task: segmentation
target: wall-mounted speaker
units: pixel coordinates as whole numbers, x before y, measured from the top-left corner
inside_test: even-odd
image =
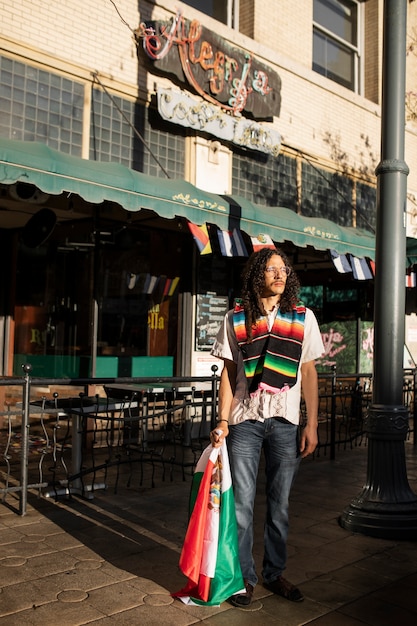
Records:
[[[10,196],[15,200],[23,201],[35,204],[44,203],[49,198],[49,194],[47,194],[41,191],[34,185],[28,183],[22,182],[18,182],[10,186]]]
[[[23,228],[22,236],[22,240],[25,246],[29,248],[36,248],[43,244],[51,235],[55,227],[57,220],[56,214],[51,209],[43,208],[31,217]]]

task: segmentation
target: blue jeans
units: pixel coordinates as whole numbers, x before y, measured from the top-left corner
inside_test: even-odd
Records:
[[[253,517],[257,478],[261,451],[263,447],[265,459],[267,510],[264,531],[264,554],[262,576],[265,583],[273,582],[285,570],[287,558],[287,549],[289,494],[300,463],[297,426],[274,418],[270,418],[262,422],[250,420],[229,427],[228,447],[232,476],[238,529],[239,555],[243,578],[255,587],[258,580],[253,557]]]

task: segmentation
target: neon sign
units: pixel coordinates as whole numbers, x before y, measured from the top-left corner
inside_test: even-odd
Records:
[[[206,29],[196,20],[185,20],[180,11],[168,22],[151,22],[141,23],[135,34],[137,40],[141,42],[146,55],[153,63],[154,69],[164,74],[174,75],[180,83],[185,81],[203,98],[235,116],[239,116],[244,112],[252,114],[255,119],[269,119],[280,114],[280,97],[281,81],[277,73],[253,58],[251,54],[241,49],[231,47],[215,33]]]

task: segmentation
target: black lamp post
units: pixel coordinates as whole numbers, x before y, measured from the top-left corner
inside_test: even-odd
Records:
[[[342,513],[339,524],[352,531],[383,538],[417,539],[417,497],[411,490],[408,482],[405,458],[405,443],[408,427],[408,409],[403,404],[403,366],[405,335],[405,274],[406,244],[405,218],[406,208],[406,179],[409,171],[404,159],[405,113],[405,76],[407,0],[384,0],[383,84],[382,90],[381,160],[376,170],[377,180],[377,219],[374,329],[374,379],[372,403],[365,421],[368,438],[368,460],[366,484],[361,492]]]

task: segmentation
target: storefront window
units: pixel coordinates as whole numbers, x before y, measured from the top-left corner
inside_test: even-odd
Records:
[[[28,362],[32,365],[34,375],[50,377],[78,377],[86,363],[84,358],[89,356],[91,349],[91,279],[92,258],[90,251],[57,245],[52,241],[38,248],[31,249],[20,246],[18,254],[18,262],[16,286],[16,300],[14,310],[15,330],[14,361],[14,375],[22,374],[21,366]]]
[[[21,365],[30,362],[34,376],[77,378],[94,375],[98,377],[172,375],[176,364],[178,337],[179,295],[182,285],[191,279],[191,272],[186,266],[191,241],[181,232],[130,227],[122,222],[96,223],[91,218],[77,223],[74,232],[71,225],[59,224],[52,235],[44,245],[31,249],[19,244],[14,312],[15,326],[14,359],[14,374],[21,375]],[[97,344],[97,354],[93,354],[93,346]],[[97,323],[94,313],[97,305]]]
[[[235,299],[240,296],[241,286],[241,272],[246,261],[246,257],[232,258],[227,258],[217,254],[202,256],[198,259],[196,313],[196,327],[195,350],[199,352],[210,352],[223,318]]]
[[[141,357],[159,358],[159,375],[172,375],[176,364],[178,335],[179,295],[183,283],[190,274],[184,266],[186,255],[181,254],[183,244],[182,235],[157,230],[131,229],[120,231],[115,238],[114,245],[102,248],[100,252],[97,279],[98,310],[97,375],[103,374],[106,363],[105,357],[117,357],[117,362],[109,360],[110,368],[105,372],[120,376],[147,376],[152,374],[149,363]]]

